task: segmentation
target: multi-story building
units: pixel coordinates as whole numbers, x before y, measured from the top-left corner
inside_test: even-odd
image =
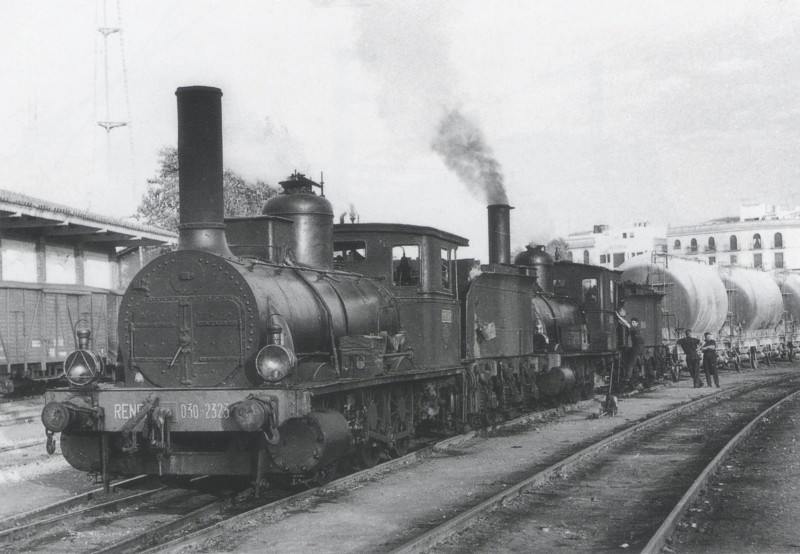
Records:
[[[667,232],[668,254],[703,260],[710,264],[721,264],[760,268],[767,270],[776,269],[800,269],[800,209],[791,209],[765,204],[753,204],[740,207],[740,217],[725,218],[700,224],[669,227]]]
[[[591,231],[572,233],[566,238],[567,248],[566,258],[576,262],[597,265],[609,268],[615,268],[619,266],[626,260],[637,256],[650,255],[653,251],[664,252],[667,247],[666,228],[658,225],[652,225],[648,222],[639,222],[627,227],[616,229],[611,229],[606,225],[595,225]]]

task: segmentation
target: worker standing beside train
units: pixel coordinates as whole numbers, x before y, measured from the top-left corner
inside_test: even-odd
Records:
[[[633,377],[632,373],[638,359],[644,351],[644,340],[638,317],[633,317],[629,323],[624,317],[624,310],[621,310],[622,314],[616,311],[616,315],[619,323],[628,330],[628,337],[630,342],[630,346],[624,350],[623,362],[622,381],[626,387],[630,385]]]
[[[691,336],[691,329],[685,329],[685,337],[678,340],[677,343],[683,351],[686,357],[686,361],[689,372],[693,379],[694,387],[698,388],[703,386],[699,374],[699,364],[700,362],[697,350],[700,345],[700,340]]]
[[[711,376],[713,375],[714,382],[716,387],[720,389],[719,379],[716,364],[717,359],[716,352],[716,342],[711,337],[711,333],[707,332],[704,335],[704,341],[701,348],[703,355],[703,368],[705,373],[707,385],[711,387]]]

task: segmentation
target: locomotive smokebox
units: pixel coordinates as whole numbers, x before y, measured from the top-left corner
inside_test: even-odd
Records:
[[[489,264],[510,264],[510,210],[514,208],[506,204],[495,204],[487,206],[488,214],[489,256]]]
[[[222,91],[217,88],[201,86],[179,87],[176,92],[178,107],[179,212],[180,223],[178,250],[200,250],[227,257],[233,257],[226,241],[224,219],[221,102]]]

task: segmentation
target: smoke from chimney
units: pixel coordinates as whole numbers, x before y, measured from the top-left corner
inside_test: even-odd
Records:
[[[351,223],[355,223],[356,221],[360,220],[360,215],[356,212],[355,207],[353,203],[349,203],[349,218]]]
[[[484,199],[487,205],[500,204],[509,204],[504,185],[500,164],[493,156],[492,150],[486,143],[482,132],[475,122],[469,119],[457,109],[453,109],[444,116],[439,125],[436,136],[431,148],[442,156],[448,168],[454,171],[459,178],[472,193]]]

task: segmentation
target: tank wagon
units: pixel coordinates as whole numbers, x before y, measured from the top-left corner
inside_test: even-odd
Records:
[[[734,267],[721,267],[719,273],[729,297],[729,315],[720,333],[727,349],[728,358],[736,365],[748,359],[754,368],[759,357],[763,357],[769,364],[772,357],[779,354],[785,347],[785,335],[779,333],[784,313],[783,299],[780,289],[772,276],[766,273],[750,269]]]
[[[560,276],[544,251],[528,251],[510,262],[508,205],[489,206],[490,263],[457,259],[457,252],[468,240],[434,228],[399,224],[333,225],[333,213],[320,185],[297,173],[282,183],[283,193],[267,202],[261,215],[224,220],[222,197],[221,90],[208,87],[178,88],[178,145],[180,165],[180,235],[178,249],[152,261],[134,277],[122,298],[118,323],[120,348],[112,385],[97,382],[102,363],[83,332],[78,349],[66,357],[65,371],[70,387],[48,392],[42,415],[51,454],[59,432],[62,453],[73,467],[101,476],[106,486],[112,477],[145,473],[186,481],[196,475],[226,476],[257,484],[273,479],[326,481],[343,462],[369,467],[382,455],[402,455],[415,435],[425,432],[449,432],[523,409],[589,397],[594,391],[596,372],[614,364],[617,336],[611,315],[615,309],[617,274],[600,268],[571,268],[569,276]],[[569,286],[581,286],[589,278],[597,287],[577,297],[569,295]]]
[[[721,363],[737,367],[748,359],[753,367],[761,357],[768,362],[774,357],[784,357],[794,332],[794,326],[784,318],[798,298],[800,279],[795,281],[786,276],[779,284],[767,273],[745,268],[721,266],[717,268],[693,261],[663,256],[656,262],[634,259],[621,266],[623,283],[645,286],[664,294],[662,332],[665,345],[672,346],[673,360],[679,358],[684,368],[683,353],[673,345],[686,329],[691,329],[694,335],[700,337],[707,331],[713,334],[722,347],[719,358]]]
[[[785,347],[786,354],[789,359],[793,360],[795,356],[795,349],[800,343],[800,276],[793,274],[785,273],[776,275],[775,280],[781,292],[783,298],[784,316],[782,324],[778,328],[778,332],[782,337]]]

